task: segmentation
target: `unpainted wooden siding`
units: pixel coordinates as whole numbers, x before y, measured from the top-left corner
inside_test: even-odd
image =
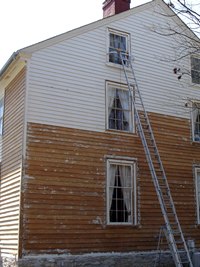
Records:
[[[157,238],[160,227],[164,225],[161,211],[144,152],[140,137],[135,134],[129,134],[115,133],[111,131],[103,133],[48,125],[29,123],[28,128],[27,151],[23,193],[23,229],[21,242],[24,255],[33,254],[56,254],[69,253],[76,254],[96,252],[123,252],[153,250],[157,248]],[[196,215],[195,182],[193,175],[193,162],[200,164],[199,145],[191,145],[189,120],[154,113],[150,113],[150,120],[160,154],[167,177],[179,219],[186,239],[194,239],[196,247],[200,247],[200,233],[196,226],[197,220]],[[137,202],[138,226],[106,226],[106,155],[137,158]]]
[[[175,43],[175,37],[159,35],[150,30],[149,27],[155,25],[166,26],[166,20],[171,18],[158,14],[162,12],[154,7],[132,15],[73,37],[39,50],[33,53],[30,62],[29,97],[28,102],[28,121],[36,123],[47,124],[89,130],[104,132],[105,128],[105,80],[116,82],[125,82],[124,74],[122,70],[118,68],[114,68],[106,65],[106,47],[107,29],[110,28],[126,32],[131,34],[131,52],[134,59],[133,63],[145,105],[148,111],[155,112],[160,114],[173,115],[186,118],[190,117],[188,110],[181,109],[180,106],[184,106],[187,96],[196,99],[199,87],[188,87],[189,77],[184,76],[180,82],[178,82],[177,76],[173,74],[174,63],[168,59],[174,56],[175,50],[171,49]],[[189,59],[184,59],[180,64],[189,67]]]
[[[0,187],[1,192],[0,199],[0,244],[1,242],[0,250],[2,254],[17,254],[18,244],[19,215],[20,189],[21,172],[22,150],[23,121],[24,109],[25,80],[26,68],[24,67],[8,86],[5,90],[4,115],[3,130],[2,154],[1,177],[1,182]]]

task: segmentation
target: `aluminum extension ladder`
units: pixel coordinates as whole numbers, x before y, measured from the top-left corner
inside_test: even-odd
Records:
[[[138,84],[136,78],[132,63],[131,57],[129,53],[124,53],[119,50],[118,52],[120,56],[122,65],[129,90],[131,98],[134,108],[134,115],[136,120],[136,124],[141,138],[152,177],[160,204],[162,212],[166,225],[166,230],[169,247],[171,251],[176,267],[181,267],[186,266],[193,267],[193,266],[187,246],[181,229],[172,198],[169,187],[159,154],[155,141],[148,117],[144,105]],[[130,81],[133,81],[134,85],[133,92],[131,88]]]

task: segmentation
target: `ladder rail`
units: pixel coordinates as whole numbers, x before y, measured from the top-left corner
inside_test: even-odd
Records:
[[[168,183],[161,160],[156,144],[152,129],[151,128],[147,113],[145,108],[139,87],[133,67],[131,60],[130,54],[126,53],[119,52],[123,69],[128,86],[131,98],[134,108],[134,115],[136,119],[136,124],[138,128],[147,159],[147,160],[153,180],[161,208],[162,212],[166,225],[171,246],[174,253],[174,260],[177,267],[181,267],[182,265],[181,260],[172,230],[166,210],[166,206],[165,201],[163,197],[163,193],[160,188],[156,173],[149,149],[145,136],[137,109],[137,108],[131,88],[128,76],[126,71],[126,67],[125,63],[128,62],[130,65],[134,80],[141,103],[143,112],[144,112],[144,117],[146,121],[150,135],[153,146],[156,152],[157,163],[158,163],[160,168],[159,170],[162,174],[162,176],[165,182],[165,186],[167,190],[167,195],[171,204],[172,211],[176,221],[181,238],[183,241],[184,248],[186,252],[191,267],[193,266],[190,257],[189,253],[180,225],[176,212],[176,211],[170,191]]]

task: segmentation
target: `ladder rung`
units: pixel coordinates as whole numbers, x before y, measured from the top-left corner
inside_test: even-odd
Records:
[[[168,217],[175,216],[175,214],[173,213],[166,213]]]
[[[140,116],[139,114],[139,118],[146,119],[148,118],[144,116]]]
[[[181,244],[185,242],[182,241],[175,241],[176,244]]]

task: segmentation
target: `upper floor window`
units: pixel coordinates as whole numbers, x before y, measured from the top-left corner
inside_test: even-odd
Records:
[[[112,83],[107,83],[107,129],[119,130],[129,132],[133,132],[133,120],[132,107],[131,100],[129,96],[129,91],[127,87],[124,87],[118,84]]]
[[[0,136],[2,136],[3,130],[3,119],[4,105],[4,98],[3,96],[0,100]]]
[[[197,223],[200,224],[200,214],[199,210],[200,206],[200,168],[196,168],[195,170],[195,174],[196,190],[196,198],[197,214]]]
[[[130,51],[130,38],[129,34],[117,31],[111,30],[109,28],[109,39],[108,43],[109,43],[108,49],[109,59],[108,61],[113,63],[120,64],[121,64],[120,56],[119,54],[119,50],[123,52]]]
[[[135,170],[135,163],[130,161],[116,160],[110,159],[107,163],[107,224],[136,224],[136,190],[134,170]]]
[[[193,126],[193,140],[199,142],[200,142],[200,104],[194,103],[192,105],[192,112],[193,118],[192,117],[193,124],[192,122]]]
[[[200,84],[200,60],[199,58],[191,57],[191,71],[192,83],[199,84]]]

